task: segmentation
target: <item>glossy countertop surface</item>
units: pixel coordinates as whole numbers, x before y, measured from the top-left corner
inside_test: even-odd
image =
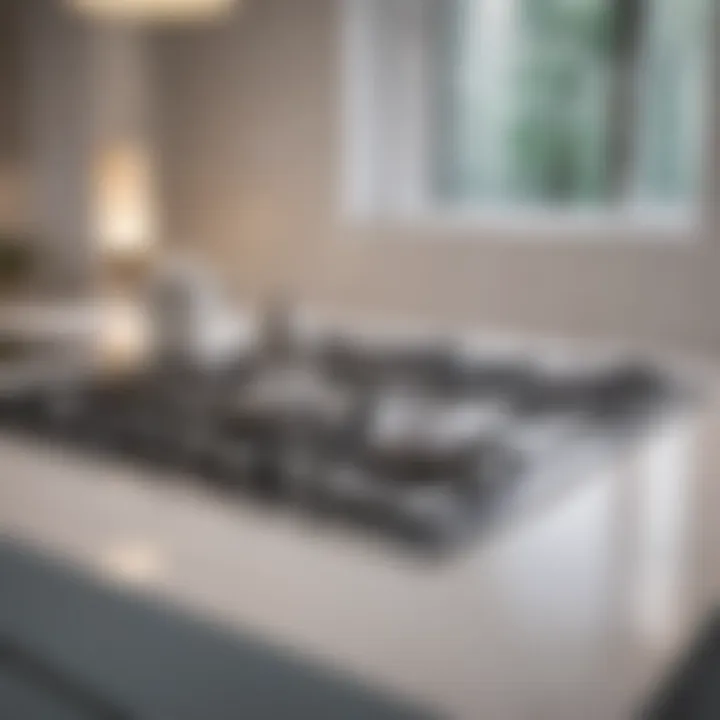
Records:
[[[478,539],[457,556],[438,563],[404,555],[381,539],[338,526],[320,525],[214,494],[176,473],[97,457],[9,435],[0,436],[0,533],[70,559],[103,582],[125,584],[241,631],[246,629],[451,718],[514,720],[595,718],[599,720],[628,717],[670,665],[696,625],[715,602],[720,581],[716,522],[719,418],[715,407],[668,419],[614,462],[580,467],[559,493]]]

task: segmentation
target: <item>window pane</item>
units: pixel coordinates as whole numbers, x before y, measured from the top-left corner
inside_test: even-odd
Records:
[[[438,145],[438,185],[444,199],[469,203],[567,205],[591,205],[621,200],[633,194],[640,200],[687,200],[696,194],[699,178],[704,52],[701,9],[706,0],[453,0],[444,4],[444,18],[439,35],[443,62]]]
[[[708,34],[710,5],[704,0],[654,0],[649,17],[641,65],[640,106],[637,128],[637,161],[636,192],[639,200],[677,203],[697,197],[702,178],[702,141],[705,131],[704,123],[708,90],[709,39]]]
[[[608,4],[605,0],[523,0],[518,24],[522,40],[517,71],[514,80],[517,96],[517,113],[514,126],[510,129],[517,187],[524,198],[546,201],[590,201],[602,199],[607,194],[609,178],[607,164],[609,89],[611,79]]]

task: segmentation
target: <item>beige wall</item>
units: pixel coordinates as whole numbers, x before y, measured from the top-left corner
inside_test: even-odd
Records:
[[[26,228],[26,192],[28,145],[26,130],[27,110],[26,94],[27,86],[24,70],[24,51],[22,40],[24,26],[21,5],[15,0],[0,0],[0,232],[23,232]]]
[[[23,139],[23,101],[24,89],[22,66],[22,57],[23,53],[21,37],[22,25],[22,15],[20,5],[16,0],[0,0],[0,161],[14,160],[21,154],[24,146]]]
[[[87,33],[84,26],[74,15],[63,10],[60,3],[52,0],[22,0],[26,17],[25,28],[28,116],[27,120],[29,173],[32,186],[32,222],[39,248],[40,275],[39,284],[42,291],[52,294],[76,293],[87,280],[86,193],[84,170],[86,164],[89,126],[88,109],[88,68],[90,56]]]
[[[40,249],[39,290],[54,295],[85,295],[94,287],[97,279],[96,246],[92,225],[93,181],[99,149],[120,141],[132,140],[152,144],[151,69],[145,55],[145,36],[142,26],[110,26],[81,17],[62,0],[2,0],[23,8],[23,75],[26,81],[24,131],[26,138],[25,163],[32,190],[30,222]]]
[[[453,237],[427,230],[365,231],[349,228],[336,221],[340,189],[340,38],[337,0],[255,0],[229,25],[164,33],[156,46],[168,236],[189,242],[205,250],[243,295],[254,297],[287,280],[303,298],[363,311],[413,315],[455,325],[491,326],[538,333],[625,339],[643,343],[720,350],[720,245],[711,224],[693,245],[633,243],[610,237],[593,244],[509,241],[481,231]],[[718,185],[710,194],[713,215]]]

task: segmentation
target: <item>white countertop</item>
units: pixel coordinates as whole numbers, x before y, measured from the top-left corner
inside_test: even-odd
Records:
[[[704,474],[689,470],[688,459],[697,459],[698,426],[671,428],[617,467],[578,478],[577,488],[473,545],[455,559],[436,564],[405,556],[384,541],[346,528],[315,526],[286,512],[270,513],[242,501],[232,502],[174,475],[126,464],[98,459],[9,436],[0,438],[0,531],[71,559],[106,581],[138,583],[147,592],[299,651],[455,718],[505,720],[540,718],[560,720],[625,718],[699,614],[700,597],[715,596],[706,567],[699,583],[697,546],[691,542],[705,526],[687,521],[705,506],[696,496]]]
[[[108,582],[135,582],[147,592],[291,647],[459,720],[578,720],[625,719],[705,608],[718,598],[720,559],[712,509],[720,499],[714,478],[720,464],[719,422],[714,411],[691,426],[670,426],[610,468],[576,470],[576,483],[565,483],[560,494],[478,540],[456,558],[438,565],[407,557],[382,540],[346,528],[314,526],[290,513],[271,514],[246,503],[218,497],[177,475],[139,467],[118,461],[109,462],[14,437],[0,435],[0,532],[69,558]],[[84,333],[94,328],[98,309],[65,306],[53,311],[44,306],[0,311],[0,327],[45,336],[47,332]]]

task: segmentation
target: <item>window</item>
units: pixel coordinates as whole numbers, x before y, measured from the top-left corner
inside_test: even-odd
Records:
[[[357,210],[390,214],[455,209],[559,210],[598,209],[604,212],[621,208],[686,209],[699,200],[703,173],[703,122],[708,105],[709,0],[348,0],[348,138],[352,206]]]

